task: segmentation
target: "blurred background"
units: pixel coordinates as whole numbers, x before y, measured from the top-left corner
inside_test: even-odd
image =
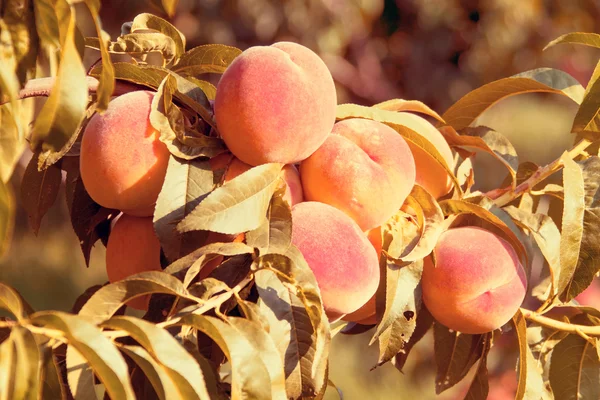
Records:
[[[393,98],[421,100],[441,114],[466,93],[488,82],[534,68],[549,67],[562,69],[586,85],[600,55],[600,51],[580,46],[561,45],[543,52],[544,45],[562,34],[575,31],[600,32],[600,0],[215,0],[180,0],[175,16],[169,19],[152,0],[103,0],[101,14],[104,28],[114,40],[119,34],[122,24],[142,12],[150,12],[168,19],[186,35],[188,48],[207,43],[223,43],[244,49],[254,45],[265,45],[284,40],[299,42],[318,52],[326,62],[336,82],[339,103],[350,102],[369,105]],[[35,309],[70,310],[77,296],[90,286],[105,282],[104,249],[99,242],[93,250],[90,267],[86,268],[77,239],[71,228],[63,195],[44,219],[38,238],[31,233],[25,212],[19,207],[12,246],[7,256],[0,262],[0,280],[18,289]],[[434,388],[435,363],[431,358],[433,342],[430,334],[414,349],[402,374],[389,364],[370,372],[377,359],[377,347],[367,347],[371,332],[354,336],[339,335],[333,340],[331,378],[347,399],[461,399],[467,389],[464,384],[436,397]],[[546,163],[560,155],[574,141],[569,132],[576,108],[568,99],[538,94],[510,98],[489,109],[478,121],[508,136],[517,149],[521,162],[528,160],[539,164]],[[492,377],[490,399],[501,400],[513,398],[516,387],[516,356],[507,356],[516,345],[509,337],[493,348],[488,365]],[[476,181],[479,188],[488,189],[501,182],[506,173],[484,157],[477,162]],[[29,155],[25,155],[15,172],[12,182],[18,197],[19,185]],[[79,20],[84,34],[93,35],[93,27],[83,15]],[[95,50],[86,53],[87,66],[99,58]]]

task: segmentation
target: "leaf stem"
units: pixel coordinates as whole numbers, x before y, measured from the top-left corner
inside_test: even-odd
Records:
[[[588,340],[590,336],[600,336],[600,326],[590,326],[571,324],[540,315],[533,311],[522,308],[520,310],[525,318],[542,326],[565,332],[576,334]]]
[[[506,192],[494,200],[495,206],[502,207],[523,195],[523,194],[532,190],[535,186],[549,177],[556,172],[563,168],[563,162],[560,157],[549,164],[539,168],[526,180],[517,186],[515,190]],[[583,153],[592,142],[587,139],[583,139],[567,152],[567,156],[572,159]]]

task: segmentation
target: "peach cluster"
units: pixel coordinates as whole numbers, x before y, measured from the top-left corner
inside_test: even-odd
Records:
[[[453,184],[445,170],[429,154],[384,123],[362,118],[350,118],[336,122],[337,97],[333,79],[326,65],[314,52],[299,44],[281,42],[273,45],[252,47],[236,58],[219,80],[214,105],[214,115],[218,132],[229,150],[209,160],[212,171],[224,170],[223,181],[231,181],[255,166],[267,163],[283,163],[281,176],[286,185],[284,199],[290,204],[292,217],[292,243],[300,250],[316,278],[328,317],[332,320],[341,318],[366,324],[376,324],[375,293],[379,287],[382,225],[400,210],[416,182],[437,198],[450,193]],[[152,217],[157,197],[162,187],[170,154],[149,121],[153,92],[138,91],[122,95],[113,100],[105,113],[95,115],[86,127],[81,144],[81,177],[90,196],[100,205],[124,212],[113,226],[107,248],[107,271],[111,283],[140,271],[160,269],[161,245],[153,230]],[[444,232],[434,252],[436,265],[427,260],[423,276],[423,299],[431,313],[442,323],[467,333],[489,331],[507,321],[520,303],[525,285],[524,273],[512,249],[499,237],[477,228],[458,228]],[[454,162],[452,152],[440,132],[425,119],[404,111],[400,116],[405,125],[433,144],[449,166]],[[204,243],[244,241],[245,235],[223,235],[212,232]],[[205,277],[223,261],[218,257],[202,269],[201,278]],[[139,298],[129,305],[143,309],[147,306],[148,298]]]

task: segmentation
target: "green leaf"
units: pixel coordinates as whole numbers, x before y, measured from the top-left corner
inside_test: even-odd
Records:
[[[31,139],[33,149],[41,146],[42,150],[51,149],[57,152],[69,141],[72,135],[76,133],[78,127],[84,117],[88,98],[88,90],[85,71],[75,43],[75,33],[76,29],[74,11],[68,10],[70,14],[66,35],[61,51],[62,55],[55,85],[35,121],[33,126]]]
[[[137,346],[121,346],[120,349],[136,363],[142,370],[152,385],[157,395],[160,400],[183,400],[166,368],[155,360],[143,347]]]
[[[414,345],[421,340],[433,325],[434,320],[427,308],[422,303],[416,318],[416,325],[413,333],[408,341],[399,352],[392,360],[392,364],[401,372],[406,362],[410,352]]]
[[[34,311],[31,307],[21,296],[17,291],[6,284],[0,282],[0,309],[4,309],[14,315],[17,320],[20,321],[27,318]]]
[[[541,92],[555,93],[566,96],[578,104],[582,102],[584,90],[577,80],[565,72],[549,68],[540,68],[498,80],[482,86],[465,95],[447,110],[442,116],[446,123],[458,130],[468,127],[477,117],[494,104],[507,97],[524,93]]]
[[[291,209],[287,201],[283,200],[286,188],[283,184],[273,195],[267,214],[267,220],[256,229],[246,234],[246,241],[249,246],[261,249],[261,254],[275,253],[284,254],[291,245],[292,226]]]
[[[445,215],[458,215],[468,213],[473,214],[500,229],[504,235],[505,239],[510,243],[519,256],[524,266],[528,264],[528,257],[527,252],[523,244],[516,235],[503,220],[489,210],[479,205],[468,202],[469,201],[448,199],[439,203],[441,208]]]
[[[542,370],[538,366],[532,352],[528,346],[527,333],[527,324],[520,310],[518,311],[512,319],[515,330],[519,347],[519,355],[517,368],[518,374],[518,386],[515,400],[532,399],[541,399],[544,389],[544,381],[542,375]]]
[[[108,52],[116,54],[127,54],[142,62],[149,53],[158,53],[162,55],[163,59],[163,66],[169,65],[175,60],[177,51],[177,46],[174,40],[170,37],[161,32],[152,31],[134,32],[119,36],[115,42],[111,42],[108,46]],[[94,48],[102,43],[102,40],[93,40],[96,38],[89,38],[86,42],[86,46]]]
[[[558,44],[564,43],[567,44],[579,44],[597,48],[600,48],[600,34],[594,33],[573,32],[562,35],[556,39],[550,42],[545,46],[543,50],[546,50]]]
[[[113,398],[124,399],[135,399],[128,373],[127,364],[112,342],[96,327],[79,316],[56,311],[39,312],[31,316],[32,323],[46,329],[51,329],[62,332],[69,344],[75,348],[88,362],[95,373],[105,386],[108,394]]]
[[[187,128],[183,112],[173,102],[173,95],[181,99],[187,99],[185,104],[189,105],[196,111],[200,112],[203,119],[212,124],[212,117],[202,104],[185,94],[176,92],[180,87],[192,96],[201,95],[200,101],[208,101],[200,89],[182,77],[177,78],[172,75],[167,75],[158,88],[157,93],[153,98],[150,116],[150,121],[153,127],[160,132],[160,140],[165,143],[172,154],[180,158],[188,160],[200,157],[212,157],[225,150],[223,143],[219,138],[207,136],[200,132]]]
[[[596,67],[588,84],[582,101],[573,122],[572,131],[575,132],[593,132],[593,137],[595,140],[600,132],[600,61],[596,66]]]
[[[434,118],[440,122],[444,122],[441,116],[436,112],[428,106],[422,102],[415,100],[391,99],[374,105],[373,107],[384,110],[399,112],[415,112],[427,115]]]
[[[201,89],[209,100],[214,100],[216,96],[216,87],[211,83],[207,81],[198,79],[194,77],[190,76],[187,76],[186,79],[191,82],[193,83]]]
[[[457,146],[476,149],[488,153],[502,163],[508,170],[513,180],[513,188],[516,184],[516,172],[519,166],[518,157],[515,149],[508,139],[503,135],[485,126],[480,126],[472,128],[464,128],[459,134],[450,126],[440,128],[440,131],[444,136],[450,146]]]
[[[8,182],[27,144],[26,138],[29,124],[33,118],[33,99],[25,99],[13,104],[11,103],[0,105],[0,182]]]
[[[188,215],[213,188],[213,175],[208,161],[191,160],[187,161],[171,156],[169,162],[163,186],[157,200],[154,215],[154,229],[160,241],[162,249],[169,260],[176,260],[190,253],[197,248],[199,244],[204,243],[208,234],[207,232],[197,231],[182,234],[176,231],[176,225]]]
[[[7,253],[12,237],[15,220],[15,203],[12,191],[9,185],[0,181],[0,259]]]
[[[556,279],[561,270],[560,261],[560,248],[555,244],[560,243],[561,237],[560,232],[553,219],[547,215],[528,212],[512,206],[507,206],[502,209],[509,214],[518,225],[528,230],[531,234],[549,266],[553,288],[552,293],[555,294],[557,283]]]
[[[553,399],[554,397],[551,392],[551,387],[547,383],[549,379],[550,364],[550,357],[555,346],[569,334],[569,333],[531,324],[527,329],[527,341],[533,357],[534,361],[532,368],[535,368],[542,373],[542,378],[545,383],[543,387],[543,399]]]
[[[412,248],[408,254],[398,258],[399,266],[403,264],[421,260],[432,252],[440,236],[444,230],[444,216],[442,211],[435,198],[419,185],[414,185],[412,190],[406,201],[406,205],[411,207],[416,212],[421,228],[420,236],[416,246]]]
[[[234,47],[218,44],[209,44],[196,47],[184,53],[179,62],[173,67],[173,71],[186,75],[196,76],[207,73],[217,73],[222,74],[235,58],[241,54],[241,50]]]
[[[54,7],[54,2],[51,0],[38,0],[33,1],[36,29],[37,34],[40,40],[42,47],[55,49],[60,48],[60,41],[59,26],[56,13]]]
[[[318,336],[319,332],[314,330],[310,317],[303,303],[290,286],[283,283],[273,271],[267,270],[260,270],[255,273],[255,283],[259,296],[258,304],[261,312],[267,319],[269,323],[269,333],[283,357],[286,381],[286,390],[290,398],[304,398],[316,393],[323,384],[327,362],[326,358],[315,358],[317,342],[324,339]]]
[[[40,357],[37,345],[33,334],[25,328],[20,326],[16,326],[11,329],[10,337],[0,345],[0,398],[5,399],[11,399],[34,400],[38,399],[39,385],[39,367]],[[7,381],[3,382],[2,376],[5,374]],[[5,361],[7,364],[3,365]]]
[[[71,393],[75,400],[99,400],[104,396],[97,396],[94,372],[85,357],[73,346],[68,346],[67,348],[65,361],[66,365],[67,380]]]
[[[131,63],[122,62],[113,64],[116,79],[123,80],[154,89],[156,90],[165,77],[169,74],[169,70],[157,66],[149,65],[138,65]],[[103,69],[102,65],[96,65],[90,70],[89,75],[100,79]]]
[[[563,172],[564,202],[560,247],[560,267],[557,291],[562,301],[566,302],[580,293],[588,286],[593,276],[586,283],[575,279],[575,275],[579,262],[580,257],[584,256],[586,252],[582,251],[584,235],[584,220],[586,213],[586,207],[592,204],[586,204],[587,190],[597,191],[597,184],[589,188],[589,180],[594,178],[588,173],[587,183],[582,168],[565,153],[561,159],[564,164]],[[590,167],[594,167],[592,173],[600,173],[600,159],[591,158],[592,162],[585,161]],[[592,264],[594,260],[589,258],[588,264]],[[588,229],[594,229],[591,225]]]
[[[464,399],[466,400],[484,400],[488,398],[489,386],[487,364],[487,357],[490,349],[493,334],[491,332],[484,335],[484,347],[475,376]]]
[[[61,383],[61,372],[58,366],[58,362],[51,348],[47,347],[42,349],[42,358],[40,378],[40,391],[38,399],[62,399],[67,397],[65,386]]]
[[[97,241],[103,237],[107,237],[111,221],[119,214],[118,210],[104,208],[91,199],[85,188],[79,172],[79,157],[64,157],[61,163],[62,169],[67,171],[65,187],[67,204],[70,214],[72,227],[79,240],[86,264],[88,267],[92,248]]]
[[[231,364],[232,378],[231,397],[235,399],[248,399],[265,400],[272,399],[271,379],[269,373],[252,341],[244,335],[240,335],[238,330],[229,324],[214,317],[200,315],[188,314],[180,317],[178,323],[180,325],[190,326],[202,332],[212,339],[224,353]]]
[[[436,322],[434,325],[434,350],[437,367],[436,382],[436,393],[439,394],[455,385],[463,379],[477,360],[481,358],[484,353],[486,340],[484,335],[473,335],[465,334],[451,330]]]
[[[149,29],[160,32],[169,37],[174,41],[175,47],[175,63],[185,51],[186,41],[185,36],[173,25],[164,19],[148,13],[143,13],[137,15],[134,19],[131,26],[131,31],[134,32],[138,30],[142,30]]]
[[[99,111],[107,110],[107,108],[115,87],[115,73],[107,46],[102,38],[103,34],[102,27],[99,15],[101,3],[101,0],[86,0],[85,3],[91,14],[99,41],[99,48],[101,55],[102,71],[99,80],[99,85],[96,92],[97,98],[97,107]]]
[[[194,300],[187,291],[180,280],[166,273],[157,271],[146,271],[129,277],[123,280],[107,285],[96,291],[80,311],[78,315],[96,323],[100,323],[113,316],[120,307],[131,299],[145,294],[160,293],[168,294]]]
[[[575,334],[571,334],[558,343],[552,352],[549,377],[550,383],[556,399],[567,400],[590,399],[595,399],[600,398],[600,361],[596,350],[593,344]]]
[[[271,163],[255,167],[245,172],[238,177],[226,183],[212,192],[181,222],[177,226],[178,232],[186,232],[194,230],[208,230],[228,234],[235,234],[255,229],[264,222],[271,198],[277,186],[282,165],[275,163]]]
[[[137,318],[126,316],[115,316],[103,323],[101,327],[125,331],[152,355],[165,369],[180,394],[181,398],[188,399],[210,399],[206,386],[201,369],[194,359],[169,332],[149,322]]]
[[[31,159],[24,173],[21,185],[21,203],[28,215],[30,225],[35,235],[38,234],[43,217],[56,200],[62,181],[62,175],[61,170],[58,166],[53,165],[42,171],[38,171],[38,163],[39,153],[35,153]]]

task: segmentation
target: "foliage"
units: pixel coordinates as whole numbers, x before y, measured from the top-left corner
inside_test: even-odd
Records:
[[[37,233],[41,220],[57,198],[64,171],[66,175],[65,192],[72,223],[87,261],[96,241],[106,242],[116,211],[101,207],[88,196],[79,175],[78,145],[84,126],[94,113],[104,111],[111,96],[144,87],[157,91],[149,119],[172,155],[154,215],[154,224],[165,258],[162,272],[144,272],[84,293],[73,313],[50,311],[34,312],[15,290],[0,282],[0,307],[12,315],[0,322],[0,398],[99,398],[220,399],[323,398],[325,391],[336,386],[327,378],[330,341],[335,334],[363,332],[367,329],[355,323],[332,329],[325,313],[316,279],[300,252],[291,243],[291,211],[282,198],[279,176],[282,165],[273,163],[255,167],[224,184],[222,171],[211,171],[207,160],[227,150],[219,137],[212,110],[215,89],[203,76],[222,73],[241,51],[225,45],[205,45],[185,51],[185,37],[167,21],[149,14],[139,14],[116,41],[107,39],[98,19],[99,2],[83,1],[96,25],[98,38],[82,38],[75,24],[73,5],[65,1],[24,0],[21,13],[13,13],[16,1],[7,3],[0,24],[3,66],[0,72],[1,123],[0,202],[0,254],[8,245],[15,213],[9,178],[28,138],[34,155],[23,177],[22,190],[31,227]],[[401,371],[414,344],[432,328],[434,336],[438,394],[459,383],[476,368],[466,399],[485,399],[488,392],[487,356],[498,336],[514,333],[519,349],[517,398],[597,398],[600,390],[600,362],[597,339],[600,335],[600,311],[572,303],[600,270],[597,193],[600,182],[600,157],[586,150],[597,144],[600,122],[600,62],[586,89],[564,71],[542,68],[492,82],[467,94],[440,116],[421,102],[396,99],[370,107],[348,104],[338,106],[337,120],[360,116],[385,123],[440,164],[456,184],[453,192],[439,201],[417,185],[406,200],[415,216],[400,211],[384,226],[380,286],[376,298],[378,322],[370,342],[379,346],[378,366],[391,361]],[[468,222],[491,228],[512,244],[528,271],[540,253],[549,278],[541,283],[531,303],[537,311],[522,308],[504,329],[474,336],[455,332],[434,321],[421,302],[420,282],[424,257],[429,255],[443,231]],[[506,97],[539,91],[564,96],[580,106],[572,128],[576,144],[553,163],[539,167],[519,162],[512,144],[499,132],[472,124],[481,113]],[[441,132],[456,153],[457,169],[447,164],[431,142],[398,120],[398,111],[413,111],[436,119]],[[475,151],[487,152],[505,166],[508,176],[504,186],[486,193],[471,190],[476,175],[470,164]],[[536,212],[522,199],[553,195],[565,203],[561,227],[548,216]],[[33,80],[38,49],[57,60],[54,80]],[[151,293],[150,310],[142,317],[124,315],[128,300]],[[550,44],[573,43],[598,47],[598,34],[572,33]],[[245,232],[245,242],[203,244],[209,232],[227,234]],[[32,104],[22,99],[35,95],[49,96],[27,135]],[[86,74],[82,62],[84,46],[100,51],[100,62]],[[198,279],[203,268],[221,256],[222,262],[207,278]],[[562,169],[563,186],[544,185],[545,180]],[[129,54],[131,62],[111,63],[111,54]],[[562,320],[549,316],[557,307],[575,312],[562,314]],[[174,2],[162,0],[164,8],[173,11]],[[148,60],[158,53],[158,66]]]

